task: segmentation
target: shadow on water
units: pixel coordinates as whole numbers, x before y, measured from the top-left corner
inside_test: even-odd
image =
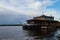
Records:
[[[25,30],[28,31],[27,34],[27,36],[30,36],[34,38],[34,40],[36,39],[43,40],[56,40],[55,33],[54,31],[52,34],[43,34],[45,35],[41,34],[40,30]]]
[[[39,30],[26,30],[21,27],[23,26],[3,26],[5,27],[0,27],[0,40],[56,40],[56,36],[55,35],[57,32],[52,34],[53,35],[47,36],[45,35],[43,38],[40,33],[42,32]],[[58,32],[60,32],[60,28],[59,31]]]

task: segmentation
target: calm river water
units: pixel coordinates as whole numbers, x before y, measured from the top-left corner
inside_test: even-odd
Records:
[[[33,32],[25,30],[24,31],[22,26],[0,26],[0,40],[29,40],[27,39],[32,40],[41,40],[39,39],[34,39],[34,35],[33,34],[32,36]],[[60,29],[58,29],[53,36],[44,38],[44,40],[58,40],[56,36],[58,33],[59,35]]]

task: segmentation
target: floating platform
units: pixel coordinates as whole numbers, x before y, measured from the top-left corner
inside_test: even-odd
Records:
[[[33,30],[38,32],[35,32],[39,35],[44,36],[46,37],[50,35],[50,36],[54,34],[54,33],[57,29],[56,28],[48,27],[49,28],[45,27],[42,27],[38,25],[39,26],[35,25],[25,25],[24,24],[23,29],[28,30]]]
[[[33,19],[27,20],[27,24],[25,25],[23,25],[23,29],[24,29],[28,30],[26,29],[31,30],[36,30],[40,35],[44,36],[52,34],[57,30],[56,27],[58,26],[57,23],[58,25],[58,21],[56,21],[55,22],[54,17],[50,16],[41,15],[43,16],[34,17]],[[56,26],[56,25],[57,25],[57,26]]]

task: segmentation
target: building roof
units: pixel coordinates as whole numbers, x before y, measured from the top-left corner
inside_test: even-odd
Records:
[[[48,21],[59,22],[55,20],[47,20],[43,19],[45,20],[39,19],[34,19],[37,18],[44,17],[49,18],[53,18],[53,19],[55,18],[51,16],[41,15],[42,16],[35,17],[32,19],[26,20],[29,21]]]
[[[26,21],[48,21],[57,22],[59,21],[53,20],[43,20],[35,19],[31,19]]]
[[[41,15],[42,16],[35,17],[33,18],[44,17],[53,18],[55,17],[51,16]]]

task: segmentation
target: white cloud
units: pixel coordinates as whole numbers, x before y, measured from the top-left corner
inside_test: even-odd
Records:
[[[2,11],[6,9],[10,11],[14,11],[21,14],[22,13],[28,15],[32,14],[30,15],[32,15],[33,12],[33,16],[35,14],[40,14],[38,12],[42,13],[41,12],[42,9],[44,11],[48,9],[45,9],[49,6],[53,6],[53,4],[57,1],[55,0],[56,1],[49,0],[45,0],[41,1],[37,0],[0,0],[0,9],[1,7],[5,9],[2,10],[1,8]]]
[[[54,6],[54,3],[56,3],[57,2],[57,0],[52,1],[52,0],[0,0],[0,15],[2,15],[2,13],[5,14],[7,13],[7,14],[11,14],[12,15],[12,14],[15,15],[15,16],[12,16],[10,17],[11,19],[15,19],[19,17],[18,15],[21,15],[22,14],[22,15],[27,15],[27,16],[37,16],[38,15],[38,16],[42,14],[42,11],[44,11],[44,13],[45,15],[49,15],[52,14],[54,16],[58,17],[57,15],[59,15],[57,14],[58,12],[57,10],[54,9],[48,8],[49,6]],[[16,17],[15,16],[16,16]]]

